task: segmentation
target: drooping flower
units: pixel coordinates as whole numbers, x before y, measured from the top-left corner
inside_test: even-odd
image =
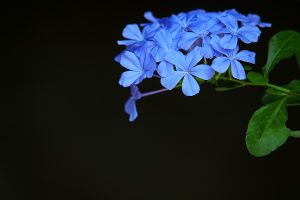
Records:
[[[138,58],[134,53],[127,51],[125,51],[121,57],[120,60],[120,64],[127,69],[129,70],[127,71],[122,73],[121,77],[118,83],[124,87],[127,87],[133,84],[137,84],[141,82],[143,79],[152,77],[154,72],[156,68],[156,64],[154,60],[150,55],[149,52],[144,51],[144,53],[142,53]]]
[[[211,67],[216,71],[220,73],[225,73],[228,69],[230,65],[232,74],[233,77],[240,80],[244,80],[246,78],[245,71],[240,61],[242,61],[254,64],[255,62],[255,53],[247,50],[243,50],[239,52],[238,53],[239,48],[238,46],[234,49],[225,49],[221,47],[219,43],[220,40],[217,36],[212,39],[211,43],[214,49],[219,52],[223,54],[223,55],[216,57],[212,62],[212,63]]]
[[[172,73],[167,76],[162,78],[161,82],[164,87],[170,90],[174,88],[182,78],[183,80],[182,85],[182,89],[183,93],[187,96],[192,96],[200,92],[200,87],[194,77],[200,78],[204,80],[208,80],[214,76],[214,70],[210,66],[202,64],[198,65],[197,64],[202,58],[199,47],[195,48],[185,56],[182,52],[178,51],[171,54],[166,54],[166,60],[171,63],[175,65],[176,70]]]
[[[141,94],[137,85],[131,85],[130,89],[131,91],[131,95],[127,101],[126,100],[125,107],[125,111],[129,116],[129,121],[133,121],[137,118],[138,114],[136,106],[136,101],[142,98],[142,94]]]

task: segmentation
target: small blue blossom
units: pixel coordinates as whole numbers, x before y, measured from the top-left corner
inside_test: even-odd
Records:
[[[223,48],[228,49],[232,49],[236,48],[239,39],[245,43],[248,44],[253,42],[257,42],[259,37],[261,33],[257,26],[247,25],[245,25],[241,27],[238,26],[238,20],[234,17],[231,15],[228,15],[224,16],[220,16],[219,18],[222,23],[226,26],[226,29],[222,29],[224,30],[219,32],[224,34],[224,35],[220,41],[220,44]]]
[[[210,66],[202,64],[197,66],[197,63],[203,58],[200,52],[200,48],[195,48],[185,56],[184,54],[179,51],[166,55],[166,60],[171,63],[175,65],[176,71],[161,79],[161,82],[164,87],[170,90],[174,88],[183,77],[182,88],[183,93],[187,96],[192,96],[199,93],[200,89],[199,85],[193,76],[206,80],[208,80],[214,76],[214,70]]]
[[[152,77],[155,69],[156,69],[156,64],[153,58],[146,52],[139,57],[137,57],[134,53],[127,51],[125,51],[121,57],[120,60],[120,64],[127,69],[129,70],[127,71],[122,73],[121,77],[119,81],[119,84],[125,87],[127,87],[133,84],[137,84],[141,82],[143,79]]]
[[[214,37],[211,42],[211,43],[215,50],[216,50],[223,54],[223,55],[217,57],[212,61],[212,65],[211,67],[216,71],[220,73],[225,73],[228,69],[230,65],[232,74],[233,77],[240,80],[244,80],[246,78],[245,71],[240,61],[242,61],[254,64],[255,62],[255,54],[256,53],[245,50],[243,50],[238,53],[239,48],[238,46],[234,49],[223,49],[218,43],[219,38],[215,37]]]
[[[131,85],[130,90],[131,90],[131,94],[130,98],[126,101],[125,106],[125,111],[129,116],[129,121],[133,121],[137,118],[138,114],[136,106],[136,101],[142,98],[142,94],[141,94],[137,85]]]

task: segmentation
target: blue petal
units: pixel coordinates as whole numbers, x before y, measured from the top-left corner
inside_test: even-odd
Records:
[[[238,39],[236,35],[228,34],[226,34],[222,37],[224,38],[221,38],[220,42],[220,46],[225,49],[232,49],[236,48],[238,41]]]
[[[238,60],[239,60],[250,63],[255,64],[255,55],[257,55],[253,52],[247,50],[243,50],[241,51],[234,56],[235,59]]]
[[[172,45],[172,34],[168,31],[164,29],[163,29],[159,31],[155,34],[154,39],[157,45],[158,46],[163,49],[167,51],[171,49]]]
[[[122,33],[123,37],[130,39],[139,41],[143,40],[143,37],[139,28],[137,24],[128,24],[124,29]]]
[[[199,35],[204,35],[209,28],[206,26],[208,26],[206,21],[197,21],[192,23],[191,23],[189,27],[190,30],[195,33]]]
[[[144,18],[150,21],[151,22],[157,22],[158,20],[153,14],[151,11],[146,11],[144,14]]]
[[[239,13],[234,9],[229,9],[231,10],[226,10],[226,12],[234,17],[238,20],[240,21],[244,21],[247,20],[247,17],[240,13]]]
[[[159,47],[154,47],[151,52],[151,54],[157,63],[158,62],[163,61],[165,58],[166,53],[168,52]]]
[[[194,33],[190,32],[184,32],[181,36],[180,41],[179,39],[178,45],[179,47],[185,50],[188,50],[193,44],[196,40],[200,38],[200,36]]]
[[[137,47],[133,48],[133,53],[138,57],[142,56],[140,55],[147,53],[145,54],[150,54],[150,53],[155,46],[153,42],[151,41],[143,41],[141,45],[139,46],[135,46]]]
[[[159,24],[157,23],[151,23],[153,24],[146,25],[143,29],[142,34],[145,39],[148,39],[154,36],[161,28]]]
[[[239,29],[238,34],[239,38],[245,43],[248,44],[253,42],[257,42],[259,37],[261,33],[261,31],[255,26],[244,26]]]
[[[245,21],[247,22],[243,24],[253,25],[251,26],[256,26],[256,25],[263,28],[266,27],[271,27],[271,23],[269,23],[261,22],[261,20],[259,16],[255,14],[248,14],[247,19],[248,17],[248,21]]]
[[[143,74],[143,72],[129,71],[127,71],[122,73],[119,81],[119,84],[123,86],[123,87],[127,87],[131,85],[137,81]]]
[[[174,71],[173,64],[170,63],[166,61],[161,61],[157,68],[157,70],[158,74],[162,77],[166,77],[171,75]]]
[[[192,68],[189,72],[193,75],[204,80],[209,80],[213,77],[215,73],[214,69],[210,66],[202,64],[200,65],[198,65]]]
[[[214,19],[210,19],[212,20],[204,21],[197,21],[190,24],[189,29],[194,32],[198,34],[203,35],[203,36],[208,34],[211,29],[213,30],[215,30],[213,29],[218,30],[220,26],[216,27],[213,26],[217,26],[215,25],[220,24],[218,20]]]
[[[269,28],[273,26],[271,25],[273,24],[269,23],[262,22],[258,24],[259,27],[264,28]]]
[[[184,76],[182,86],[182,91],[184,94],[184,95],[188,96],[192,96],[198,93],[199,93],[200,89],[199,85],[192,75],[188,74]]]
[[[223,17],[220,17],[219,19],[225,26],[226,24],[226,28],[227,28],[232,32],[236,32],[238,29],[238,24],[236,18],[231,15],[227,15]]]
[[[230,64],[230,60],[228,58],[224,57],[220,56],[222,57],[218,57],[213,60],[211,67],[216,71],[220,73],[222,73],[226,72]]]
[[[202,58],[203,57],[202,54],[202,49],[199,47],[195,47],[194,49],[187,54],[185,58],[186,60],[186,64],[188,68],[189,69],[190,69],[196,65]]]
[[[132,97],[130,97],[126,102],[124,107],[125,109],[125,111],[128,115],[129,113],[129,121],[131,121],[131,122],[135,120],[137,118],[138,114],[136,106],[136,99]]]
[[[153,76],[154,71],[155,71],[157,66],[155,61],[152,56],[152,55],[146,52],[145,51],[145,55],[141,57],[143,65],[144,73],[147,78],[149,78]]]
[[[141,71],[142,69],[141,65],[139,60],[134,53],[127,51],[125,51],[121,57],[120,62],[121,65],[129,70],[136,71]]]
[[[228,54],[228,50],[225,49],[220,46],[220,42],[221,38],[217,36],[214,36],[210,41],[210,43],[213,48],[214,49],[218,52],[222,53],[222,54],[226,55]]]
[[[203,38],[202,47],[202,55],[206,58],[210,59],[213,58],[214,54],[213,48],[212,47],[210,43],[211,39],[210,36],[206,36],[208,37]]]
[[[120,63],[121,58],[124,52],[119,53],[117,56],[115,56],[114,60],[119,63]]]
[[[231,67],[232,75],[233,77],[240,80],[244,80],[246,78],[245,71],[243,67],[239,61],[235,60],[234,59],[231,63]]]
[[[137,43],[137,41],[135,40],[118,40],[117,43],[119,45],[131,45]]]
[[[223,29],[224,29],[224,25],[223,24],[218,21],[220,20],[213,19],[217,21],[217,23],[216,23],[212,26],[209,28],[209,32],[211,32],[213,34],[217,33]]]
[[[132,84],[130,88],[131,94],[131,96],[135,98],[135,99],[139,99],[143,96],[142,95],[139,90],[138,86],[133,84],[133,86]]]
[[[183,71],[189,68],[188,67],[187,65],[186,67],[186,63],[185,56],[182,52],[178,51],[174,51],[174,52],[169,53],[165,56],[165,60],[175,65],[176,68]]]
[[[161,80],[161,84],[166,88],[170,90],[172,90],[182,78],[185,74],[185,73],[178,71],[174,71],[172,74],[166,77],[162,77]]]

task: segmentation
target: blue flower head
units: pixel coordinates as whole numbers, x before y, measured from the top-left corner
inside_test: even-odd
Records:
[[[136,100],[144,96],[151,95],[158,92],[151,92],[142,94],[138,92],[137,85],[147,78],[158,77],[164,89],[158,91],[172,90],[176,87],[181,87],[184,95],[188,96],[192,96],[200,92],[199,82],[205,80],[209,80],[214,77],[215,72],[222,74],[229,70],[229,76],[241,80],[245,79],[246,75],[242,63],[245,62],[255,64],[255,53],[244,49],[239,49],[239,45],[240,41],[245,44],[253,43],[257,42],[261,33],[260,28],[271,27],[270,23],[262,22],[259,16],[255,14],[244,15],[234,9],[226,10],[222,12],[207,12],[204,10],[198,9],[187,12],[183,12],[166,17],[161,18],[155,17],[151,11],[145,12],[144,16],[147,22],[140,25],[136,24],[128,24],[124,29],[122,33],[125,40],[119,40],[117,44],[125,46],[125,49],[114,59],[128,70],[123,72],[118,83],[124,87],[131,87],[132,95],[126,103],[125,110],[130,116],[131,121],[137,117],[137,113],[135,104]]]
[[[212,65],[211,67],[216,71],[220,73],[225,73],[228,69],[230,65],[231,67],[232,76],[237,79],[242,80],[246,78],[245,71],[243,67],[240,62],[241,61],[242,61],[254,64],[255,62],[255,54],[256,53],[245,50],[238,52],[239,48],[238,46],[233,49],[226,49],[222,48],[219,41],[220,39],[216,36],[212,39],[211,44],[215,50],[222,54],[224,54],[217,57],[212,61]]]

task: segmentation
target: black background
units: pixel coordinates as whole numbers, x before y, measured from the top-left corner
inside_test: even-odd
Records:
[[[138,102],[139,118],[133,123],[129,123],[126,115],[123,111],[123,105],[129,94],[129,90],[118,86],[118,80],[123,68],[112,59],[123,49],[116,45],[116,40],[122,39],[121,34],[123,28],[126,24],[143,22],[143,11],[152,10],[157,17],[167,16],[176,12],[202,8],[212,12],[232,8],[246,14],[250,12],[259,14],[263,20],[273,24],[272,29],[264,29],[258,44],[248,46],[250,50],[257,51],[257,63],[255,67],[258,71],[266,60],[268,39],[275,33],[284,29],[300,30],[299,13],[300,1],[217,1],[213,0],[177,1],[100,1],[94,4],[84,0],[80,3],[70,2],[12,2],[8,5],[2,5],[1,24],[3,37],[0,75],[1,81],[0,104],[1,120],[0,161],[0,198],[4,200],[17,199],[106,199],[151,199],[156,200],[181,199],[299,199],[300,161],[299,163],[300,141],[296,139],[289,139],[285,145],[267,157],[255,158],[248,153],[244,141],[248,121],[252,114],[261,104],[262,88],[246,88],[225,93],[217,93],[208,85],[203,85],[201,93],[194,97],[186,97],[178,90],[146,98]],[[280,63],[271,76],[271,81],[281,84],[300,76],[294,58]],[[299,116],[300,108],[289,109],[288,126],[293,129],[300,129]],[[162,87],[154,80],[147,80],[142,86],[143,91]]]

